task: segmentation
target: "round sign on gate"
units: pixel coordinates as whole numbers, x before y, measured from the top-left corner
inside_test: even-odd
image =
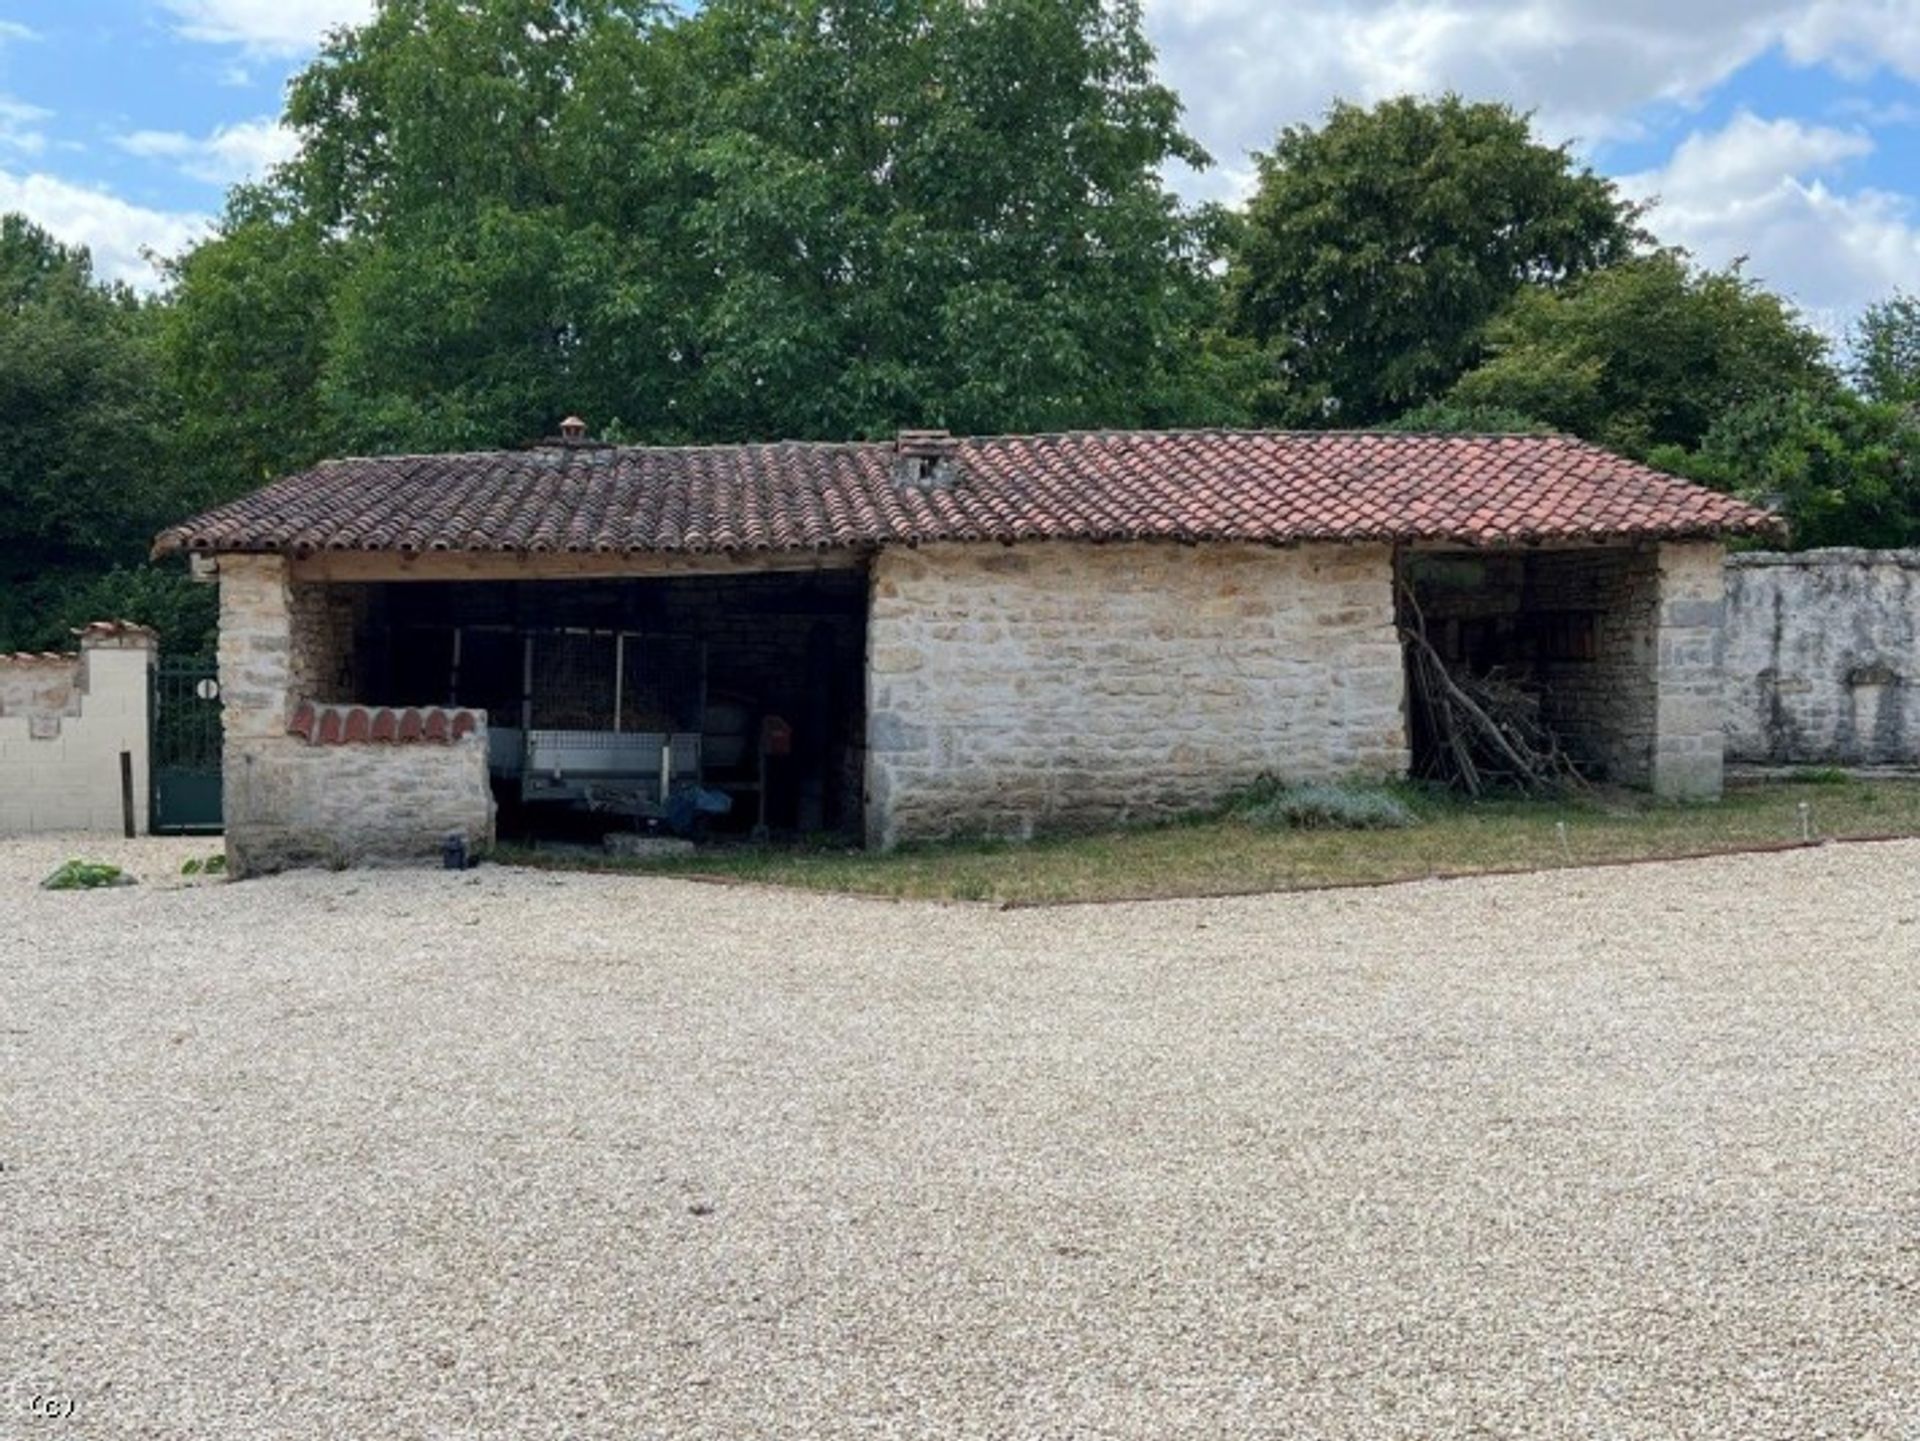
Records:
[[[198,698],[207,701],[213,701],[219,699],[220,689],[219,682],[212,678],[205,678],[196,683],[195,692]]]

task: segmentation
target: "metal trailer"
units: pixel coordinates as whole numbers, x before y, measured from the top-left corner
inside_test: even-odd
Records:
[[[702,784],[701,737],[698,733],[674,733],[530,729],[519,733],[518,774],[521,798],[528,803],[559,803],[580,809],[640,819],[664,819],[670,814],[676,794],[698,791]]]

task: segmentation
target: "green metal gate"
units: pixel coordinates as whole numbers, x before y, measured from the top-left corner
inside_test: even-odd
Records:
[[[161,658],[153,669],[150,719],[151,830],[157,834],[218,833],[222,828],[222,732],[220,690],[216,663],[209,658]]]

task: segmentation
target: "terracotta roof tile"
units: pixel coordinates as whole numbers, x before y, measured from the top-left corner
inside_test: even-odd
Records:
[[[783,443],[706,448],[544,447],[523,451],[331,461],[161,533],[155,551],[749,552],[993,540],[1435,541],[1471,545],[1736,534],[1777,536],[1781,524],[1769,513],[1566,437],[1254,432],[1108,432],[953,440],[950,479],[920,486],[898,478],[894,443]]]
[[[449,743],[479,732],[483,716],[468,709],[420,708],[374,708],[348,703],[319,704],[302,700],[288,721],[288,734],[307,740],[310,745],[328,745]]]

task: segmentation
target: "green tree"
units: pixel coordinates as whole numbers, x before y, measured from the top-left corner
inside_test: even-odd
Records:
[[[170,337],[195,433],[218,442],[248,480],[326,452],[500,446],[542,435],[570,410],[628,438],[689,440],[882,434],[914,422],[984,429],[1232,420],[1244,346],[1198,338],[1218,306],[1209,266],[1221,216],[1184,213],[1158,177],[1169,159],[1204,160],[1179,127],[1177,101],[1157,81],[1133,0],[713,0],[693,14],[636,0],[385,0],[367,25],[337,33],[291,88],[288,116],[302,149],[266,186],[238,197],[219,236],[180,263]]]
[[[1793,544],[1803,548],[1827,546],[1898,547],[1920,544],[1920,420],[1905,406],[1869,401],[1836,386],[1751,401],[1731,410],[1714,424],[1696,453],[1675,447],[1654,452],[1653,460],[1662,467],[1777,508],[1790,524]]]
[[[0,649],[55,647],[69,643],[66,625],[104,615],[75,615],[65,599],[116,565],[138,564],[154,532],[176,511],[178,492],[169,458],[173,408],[159,361],[154,311],[122,286],[96,280],[87,251],[62,245],[19,215],[0,219]],[[134,605],[113,613],[134,620],[157,620],[157,612]],[[162,584],[175,600],[184,581],[171,575]]]
[[[1443,434],[1535,434],[1551,432],[1552,427],[1516,410],[1496,405],[1463,405],[1441,400],[1432,401],[1405,413],[1380,428],[1389,432]]]
[[[807,0],[715,0],[683,34],[694,71],[713,78],[697,109],[690,160],[699,198],[686,217],[694,250],[723,258],[718,278],[696,298],[697,412],[707,433],[885,433],[910,416],[967,430],[1154,423],[1188,409],[1193,330],[1209,312],[1204,222],[1186,219],[1158,176],[1170,159],[1205,160],[1179,127],[1177,100],[1156,80],[1133,0]]]
[[[1644,456],[1657,446],[1695,449],[1722,416],[1749,403],[1808,390],[1825,392],[1837,383],[1825,360],[1826,343],[1780,301],[1737,271],[1696,271],[1679,252],[1662,251],[1595,272],[1559,289],[1528,288],[1486,332],[1490,357],[1460,380],[1449,396],[1456,405],[1505,407],[1631,455]]]
[[[1920,403],[1920,297],[1899,293],[1868,308],[1858,321],[1851,337],[1850,378],[1869,400],[1912,406]]]
[[[312,222],[291,219],[265,189],[242,188],[230,198],[220,239],[203,244],[167,265],[172,301],[159,310],[160,347],[168,381],[181,399],[176,439],[180,454],[192,457],[189,491],[180,497],[180,514],[199,504],[229,497],[325,456],[335,438],[322,413],[319,383],[324,366],[337,255]]]
[[[1271,152],[1258,157],[1260,182],[1231,262],[1228,291],[1230,325],[1262,346],[1269,361],[1257,406],[1262,418],[1296,424],[1373,425],[1440,396],[1482,356],[1486,326],[1524,286],[1552,286],[1626,258],[1641,241],[1637,209],[1620,197],[1612,183],[1577,165],[1567,149],[1537,143],[1526,116],[1500,104],[1474,104],[1451,95],[1435,101],[1404,97],[1367,108],[1337,103],[1322,125],[1287,128]]]

